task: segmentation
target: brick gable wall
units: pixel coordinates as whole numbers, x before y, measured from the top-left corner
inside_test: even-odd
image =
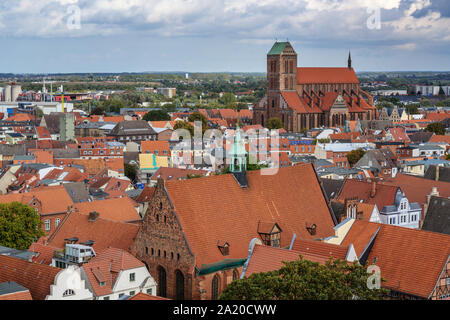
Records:
[[[155,190],[154,196],[150,202],[147,211],[132,247],[132,251],[138,259],[144,262],[149,269],[150,274],[154,277],[158,285],[158,296],[160,293],[160,285],[158,275],[158,268],[163,267],[166,272],[166,288],[167,298],[176,299],[175,283],[176,285],[175,274],[177,270],[182,271],[184,278],[184,299],[199,299],[199,290],[194,289],[193,279],[195,262],[195,258],[191,253],[183,234],[182,229],[179,223],[166,191],[162,180],[159,180]]]

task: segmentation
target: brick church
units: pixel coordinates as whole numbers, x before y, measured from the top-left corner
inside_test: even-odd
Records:
[[[321,68],[317,67],[297,67],[297,54],[289,42],[276,42],[267,55],[267,78],[268,82],[267,93],[254,108],[253,120],[255,124],[260,124],[264,125],[269,118],[276,117],[282,120],[285,129],[292,132],[300,132],[301,130],[324,126],[332,127],[345,126],[346,120],[372,120],[376,118],[376,109],[373,104],[373,97],[361,89],[357,77],[353,68],[350,53],[348,61],[348,67]]]

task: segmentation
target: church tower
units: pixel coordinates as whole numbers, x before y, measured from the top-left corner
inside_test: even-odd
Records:
[[[266,121],[272,117],[277,117],[281,119],[279,115],[280,101],[280,93],[283,91],[295,91],[297,82],[297,54],[289,42],[275,42],[275,43],[267,55],[267,79],[268,83],[267,98],[267,111],[266,113],[267,117]]]

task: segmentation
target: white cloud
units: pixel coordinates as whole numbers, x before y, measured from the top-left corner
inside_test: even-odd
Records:
[[[16,0],[0,4],[0,33],[7,37],[76,37],[133,33],[150,34],[163,37],[178,36],[191,36],[206,37],[220,35],[246,43],[252,42],[260,44],[271,41],[276,37],[283,39],[287,37],[294,40],[322,43],[333,42],[379,43],[384,41],[408,48],[417,41],[431,40],[449,41],[450,18],[443,18],[436,12],[431,12],[419,18],[413,16],[414,12],[430,7],[430,0],[288,0],[281,1],[277,0],[87,0]],[[75,4],[81,8],[81,29],[71,29],[67,28],[67,7]],[[368,7],[376,7],[381,9],[382,30],[371,30],[367,29]],[[389,13],[389,19],[383,20],[383,15]]]

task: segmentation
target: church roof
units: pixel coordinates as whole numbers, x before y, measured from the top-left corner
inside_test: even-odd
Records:
[[[297,67],[297,83],[300,84],[333,84],[348,83],[359,84],[359,82],[353,68],[339,67]]]
[[[288,43],[289,42],[275,42],[275,43],[269,52],[268,55],[280,55],[283,51]]]
[[[253,238],[258,237],[258,222],[263,221],[278,224],[282,232],[280,246],[284,247],[289,245],[294,234],[305,239],[323,238],[333,234],[334,221],[311,163],[292,167],[280,168],[276,175],[263,175],[258,171],[247,171],[248,188],[242,188],[236,181],[232,174],[228,174],[180,181],[167,181],[165,185],[189,245],[195,255],[197,267],[225,259],[217,247],[218,240],[226,241],[230,246],[229,259],[240,259],[248,257],[248,245]],[[309,233],[306,226],[317,225],[317,233],[313,235]]]

